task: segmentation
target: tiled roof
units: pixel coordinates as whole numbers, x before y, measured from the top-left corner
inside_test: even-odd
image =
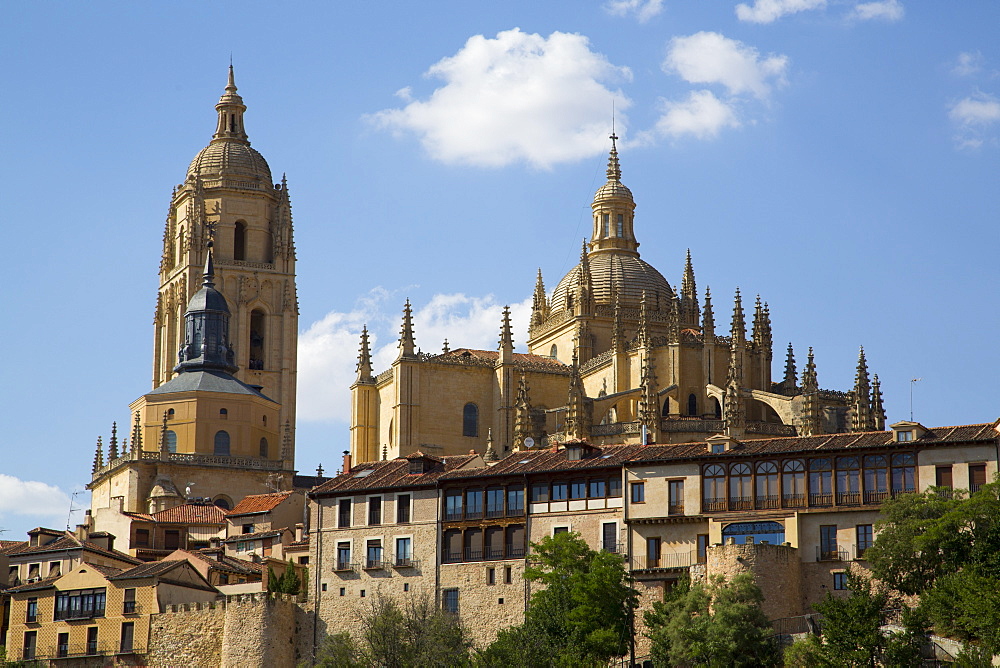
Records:
[[[9,550],[23,546],[27,545],[29,541],[20,541],[4,540],[0,540],[0,554],[5,554]]]
[[[316,476],[294,475],[292,481],[293,487],[297,490],[309,490],[329,480],[330,476]]]
[[[226,524],[226,512],[213,504],[184,504],[179,506],[154,513],[152,517],[155,522],[162,523],[205,524]]]
[[[110,577],[122,573],[124,569],[96,564],[86,564],[87,567],[97,571],[106,577]]]
[[[282,492],[266,494],[250,495],[245,497],[231,510],[225,514],[229,517],[248,514],[261,513],[269,512],[286,500],[295,492]]]
[[[223,550],[216,548],[203,548],[205,549],[190,552],[197,558],[209,564],[209,569],[229,573],[233,573],[241,575],[260,575],[262,572],[262,566],[256,563],[226,555]]]
[[[496,363],[499,358],[499,350],[482,350],[459,348],[430,358],[428,362],[433,363],[437,361],[444,363],[469,362],[475,365],[489,366]],[[535,370],[550,370],[568,374],[571,368],[556,359],[551,357],[526,353],[515,353],[513,355],[513,366],[528,368]]]
[[[478,477],[493,477],[531,473],[586,470],[614,467],[619,467],[626,461],[649,447],[638,445],[617,445],[600,448],[590,447],[586,457],[578,460],[569,460],[565,450],[559,450],[554,452],[550,449],[512,453],[492,466],[451,472],[442,476],[442,481],[461,480]]]
[[[3,594],[10,594],[22,592],[46,589],[53,587],[56,580],[58,580],[60,576],[53,576],[55,577],[46,578],[35,582],[23,584],[15,587],[11,587],[3,590]]]
[[[12,557],[26,555],[80,549],[99,554],[130,563],[141,563],[137,559],[116,550],[109,550],[92,543],[78,540],[70,534],[66,534],[65,536],[42,546],[34,546],[24,543],[17,547],[8,548],[4,554]]]
[[[176,567],[183,562],[177,561],[153,561],[144,563],[109,577],[109,579],[116,580],[122,580],[146,578],[162,575]]]
[[[467,455],[426,458],[441,462],[444,466],[436,466],[430,471],[420,474],[409,474],[409,459],[401,458],[365,463],[352,467],[350,471],[337,476],[315,489],[311,494],[318,496],[329,494],[349,493],[358,491],[404,487],[407,488],[433,485],[444,473],[460,469],[480,457],[474,454]]]
[[[263,538],[280,536],[285,531],[280,529],[278,530],[271,530],[238,535],[227,539],[223,542],[228,543],[232,543],[240,541],[246,541],[262,539]]]

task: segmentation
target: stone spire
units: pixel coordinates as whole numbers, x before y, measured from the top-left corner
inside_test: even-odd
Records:
[[[511,361],[514,349],[512,330],[510,318],[510,307],[505,305],[503,312],[499,343],[500,358],[506,361]]]
[[[746,410],[742,395],[742,389],[744,385],[743,374],[744,351],[746,346],[745,337],[745,323],[740,292],[737,287],[735,296],[731,330],[730,355],[724,403],[724,416],[726,424],[726,434],[733,438],[743,438],[746,426]]]
[[[771,360],[773,356],[772,345],[772,334],[769,313],[769,309],[766,303],[762,305],[759,294],[756,299],[752,335],[755,351],[764,354],[767,361]]]
[[[135,416],[131,444],[131,452],[136,453],[140,452],[142,448],[142,433],[139,412],[135,412]]]
[[[880,386],[880,382],[877,374],[875,374],[872,381],[871,400],[871,412],[874,430],[881,431],[885,429],[886,415],[884,408],[882,392]]]
[[[593,295],[593,283],[588,254],[587,249],[587,241],[583,240],[580,263],[580,270],[577,275],[577,284],[575,288],[575,297],[574,301],[576,306],[577,314],[582,315],[588,315],[592,314],[594,310]]]
[[[567,405],[567,412],[564,430],[567,440],[576,441],[585,440],[589,435],[589,421],[586,414],[586,395],[580,374],[577,351],[575,349],[572,360],[572,370],[569,387]]]
[[[791,342],[789,342],[786,355],[786,361],[783,381],[783,385],[786,389],[790,389],[796,387],[797,375],[796,364],[794,356],[793,347]]]
[[[407,299],[404,306],[402,325],[398,345],[399,353],[397,359],[415,357],[415,348],[416,350],[412,319],[412,310],[409,300]]]
[[[165,459],[167,454],[169,453],[168,442],[168,415],[165,410],[162,417],[162,419],[159,448],[160,457]]]
[[[109,461],[113,461],[119,457],[119,453],[117,431],[117,427],[116,422],[113,422],[111,437],[109,443]]]
[[[806,436],[817,435],[821,433],[821,407],[819,401],[819,387],[813,350],[811,346],[808,351],[807,361],[802,377],[801,388],[803,396],[803,412],[800,431],[799,435]]]
[[[657,390],[657,381],[655,371],[655,363],[651,354],[647,353],[642,363],[641,392],[638,409],[639,420],[651,433],[655,431],[659,416]]]
[[[611,338],[611,349],[616,352],[623,350],[625,346],[625,337],[621,313],[619,296],[616,289],[614,296],[614,307]]]
[[[606,175],[609,182],[611,181],[620,183],[622,174],[620,166],[616,143],[618,138],[613,132],[609,137],[612,141],[612,146],[610,150]]]
[[[533,297],[531,324],[532,328],[539,326],[548,318],[548,301],[546,295],[541,269],[539,267]]]
[[[293,458],[292,447],[292,432],[290,420],[286,419],[283,425],[282,434],[281,459],[285,461],[289,461]]]
[[[492,433],[492,428],[488,428],[487,442],[483,458],[485,462],[495,462],[499,459],[494,448]]]
[[[524,374],[521,372],[519,380],[515,403],[514,446],[514,450],[520,450],[524,448],[524,439],[532,435],[533,431],[531,416],[531,408],[528,385]]]
[[[234,68],[230,64],[229,69],[227,86],[216,107],[218,115],[218,122],[216,131],[213,137],[213,141],[236,141],[249,144],[244,126],[243,118],[246,108],[234,82]]]
[[[702,331],[704,343],[714,343],[715,339],[715,328],[714,313],[712,304],[710,287],[706,287],[704,307],[702,314]]]
[[[356,382],[361,383],[372,381],[372,363],[369,342],[369,334],[366,326],[364,324],[360,339],[360,349],[358,357]]]
[[[103,447],[100,435],[97,440],[96,450],[92,469],[92,473],[96,473],[98,469],[102,468],[104,466]]]
[[[185,342],[178,354],[178,363],[173,370],[179,373],[212,370],[220,370],[233,375],[238,369],[235,360],[235,354],[229,342],[229,329],[230,313],[226,299],[215,287],[213,249],[210,241],[207,249],[202,288],[191,297],[185,313]]]
[[[854,388],[851,394],[851,430],[857,432],[875,430],[875,421],[872,416],[871,405],[871,389],[869,375],[863,347],[860,347],[859,357]]]
[[[621,181],[621,172],[616,143],[618,136],[611,134],[612,145],[609,156],[607,171],[607,182],[596,191],[592,204],[593,218],[593,233],[589,246],[591,254],[606,251],[626,252],[637,256],[638,243],[635,239],[633,223],[635,204],[631,191]]]
[[[637,335],[638,342],[640,346],[648,347],[651,343],[648,326],[647,292],[644,289],[640,304],[640,316],[639,329]]]
[[[681,328],[692,328],[697,329],[699,325],[700,315],[695,278],[690,249],[687,250],[684,272],[681,285],[680,305],[681,303],[680,324]]]

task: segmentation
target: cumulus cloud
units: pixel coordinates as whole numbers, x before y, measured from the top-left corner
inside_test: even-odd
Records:
[[[388,368],[397,355],[397,345],[402,313],[402,298],[398,304],[389,302],[396,294],[378,287],[361,300],[356,308],[348,312],[331,312],[310,326],[299,338],[298,416],[303,420],[348,422],[350,418],[349,387],[354,382],[362,325],[368,325],[374,371],[378,373]],[[455,293],[434,295],[425,305],[412,305],[415,337],[418,347],[427,352],[440,351],[446,338],[452,350],[459,347],[492,350],[497,349],[503,305],[491,294],[481,297]],[[523,350],[531,309],[531,297],[511,305],[511,318],[516,347]]]
[[[22,480],[13,476],[0,473],[0,528],[4,528],[5,520],[14,521],[13,516],[21,516],[16,520],[23,525],[25,518],[34,518],[32,522],[56,528],[61,527],[65,522],[70,505],[70,498],[68,494],[57,487],[43,482]],[[4,539],[13,540],[21,539],[24,537],[4,535]]]
[[[740,21],[765,24],[771,23],[785,15],[810,10],[822,8],[826,5],[826,0],[756,0],[752,6],[742,3],[736,6],[736,14]]]
[[[432,65],[424,76],[444,82],[425,99],[417,99],[409,86],[396,93],[407,104],[400,108],[385,109],[365,117],[377,127],[402,135],[412,133],[434,159],[447,163],[497,167],[523,161],[540,169],[602,153],[613,101],[616,109],[624,112],[632,103],[614,84],[632,79],[629,68],[612,65],[605,56],[594,51],[585,35],[554,32],[547,37],[514,29],[498,33],[494,39],[479,35],[471,37],[457,53]]]
[[[995,97],[984,94],[965,98],[954,104],[949,111],[949,117],[955,122],[968,127],[980,127],[993,124],[1000,120],[1000,102]]]
[[[731,95],[750,93],[759,99],[766,99],[774,86],[782,85],[789,60],[783,55],[761,56],[756,48],[726,37],[718,33],[702,31],[693,35],[673,38],[668,46],[668,53],[663,65],[665,71],[674,72],[690,83],[703,84],[720,84],[727,88]]]
[[[656,123],[656,132],[662,136],[677,137],[688,135],[703,139],[715,137],[725,127],[739,127],[740,122],[732,105],[717,98],[711,91],[705,90],[692,91],[685,100],[678,102],[662,101],[664,112]]]
[[[880,0],[875,2],[860,3],[856,5],[850,15],[851,18],[858,20],[881,20],[891,22],[899,21],[903,18],[905,12],[902,3],[898,0]]]
[[[663,0],[611,0],[603,6],[607,12],[616,16],[625,16],[633,14],[640,23],[644,23],[653,17],[661,13],[663,9]]]
[[[952,69],[952,73],[958,76],[971,76],[981,71],[984,59],[981,53],[977,52],[964,52],[960,53],[956,60],[956,64]]]

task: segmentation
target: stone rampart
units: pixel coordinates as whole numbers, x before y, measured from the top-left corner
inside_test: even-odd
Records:
[[[716,576],[722,576],[727,580],[741,573],[751,573],[764,598],[762,609],[770,620],[803,614],[801,588],[801,566],[797,548],[789,546],[764,543],[730,543],[710,547],[707,552],[707,562],[705,566],[705,577],[711,579]]]

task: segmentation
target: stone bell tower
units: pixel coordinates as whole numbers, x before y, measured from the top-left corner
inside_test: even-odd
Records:
[[[237,378],[248,385],[261,387],[262,393],[280,404],[279,424],[288,435],[289,448],[294,448],[298,303],[295,280],[295,253],[290,202],[286,180],[274,184],[269,166],[261,154],[251,147],[244,127],[245,106],[235,84],[231,65],[227,85],[217,105],[217,127],[210,143],[197,154],[189,166],[184,182],[174,189],[166,221],[154,323],[154,356],[152,384],[154,389],[173,378],[184,339],[184,315],[189,299],[198,290],[208,242],[213,241],[216,287],[225,297],[231,309],[230,335]]]

